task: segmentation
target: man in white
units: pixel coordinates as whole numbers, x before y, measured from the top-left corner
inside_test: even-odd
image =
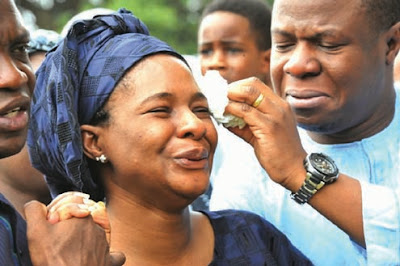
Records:
[[[213,176],[213,192],[210,205],[211,210],[233,208],[250,210],[263,216],[284,232],[297,247],[317,265],[400,265],[400,104],[399,91],[393,86],[393,63],[400,46],[400,2],[396,0],[275,0],[272,18],[271,78],[275,94],[261,82],[252,78],[232,83],[228,96],[231,100],[225,111],[244,119],[248,126],[243,129],[234,128],[230,130],[248,142],[251,146],[224,129],[220,129],[219,142]],[[316,154],[323,153],[334,160],[333,164]],[[259,104],[249,107],[261,94],[265,95]],[[306,157],[317,164],[302,163]],[[335,164],[341,173],[335,175]]]

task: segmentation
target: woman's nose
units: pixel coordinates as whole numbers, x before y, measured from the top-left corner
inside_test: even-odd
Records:
[[[199,139],[203,138],[206,133],[206,127],[204,121],[201,119],[194,113],[190,110],[186,111],[184,111],[178,118],[178,127],[177,131],[178,137],[183,138],[188,138]]]

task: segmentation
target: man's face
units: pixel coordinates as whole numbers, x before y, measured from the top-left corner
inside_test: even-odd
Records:
[[[273,11],[272,26],[271,76],[274,88],[278,94],[289,102],[300,125],[309,130],[326,134],[332,134],[344,131],[362,124],[372,126],[379,121],[375,114],[382,111],[382,104],[391,92],[392,84],[388,84],[387,74],[390,70],[386,62],[387,43],[384,36],[373,31],[369,25],[364,10],[360,8],[359,0],[340,0],[336,1],[326,0],[276,0]]]
[[[14,4],[11,0],[0,0],[0,159],[19,152],[24,145],[26,138],[29,113],[30,97],[34,87],[35,77],[30,65],[26,49],[29,39],[29,35],[27,31],[23,26],[21,17]]]

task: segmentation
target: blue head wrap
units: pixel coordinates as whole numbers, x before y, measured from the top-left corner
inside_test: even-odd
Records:
[[[51,193],[53,197],[65,191],[76,190],[88,193],[96,200],[102,199],[104,195],[100,182],[96,181],[96,177],[91,175],[86,157],[83,153],[80,125],[89,123],[97,112],[105,103],[121,78],[135,63],[149,55],[162,52],[171,54],[183,60],[181,56],[165,43],[149,35],[147,27],[129,11],[122,9],[112,14],[96,16],[93,20],[83,20],[75,23],[63,41],[49,52],[37,73],[37,80],[31,107],[31,120],[28,135],[28,147],[33,166],[45,174]]]

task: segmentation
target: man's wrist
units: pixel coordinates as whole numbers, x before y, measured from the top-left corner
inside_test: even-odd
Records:
[[[307,203],[315,193],[316,193],[326,185],[332,183],[336,181],[339,175],[339,171],[334,161],[328,156],[324,154],[320,153],[312,153],[307,155],[303,162],[304,168],[306,172],[306,177],[303,183],[300,188],[295,192],[291,192],[291,198],[300,204]]]

